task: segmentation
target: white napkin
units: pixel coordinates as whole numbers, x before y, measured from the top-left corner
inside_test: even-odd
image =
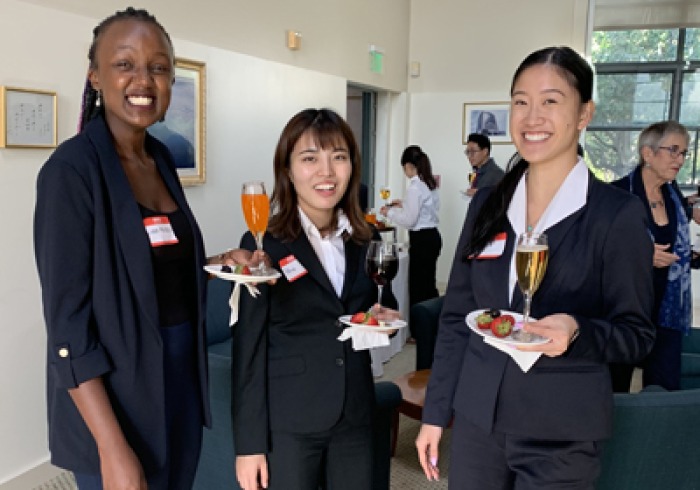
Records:
[[[495,341],[487,337],[483,337],[483,341],[507,354],[516,362],[523,372],[527,373],[531,367],[532,367],[542,354],[541,352],[529,352],[521,351],[512,346]]]
[[[238,317],[239,304],[240,296],[240,287],[241,283],[236,282],[229,300],[229,305],[231,309],[230,326],[232,326],[237,323]],[[243,283],[252,297],[255,298],[260,294],[259,291],[255,285],[247,283]]]
[[[357,327],[346,327],[338,338],[339,341],[344,341],[348,339],[352,339],[352,346],[355,351],[363,350],[375,347],[387,346],[391,344],[388,333],[377,332]]]

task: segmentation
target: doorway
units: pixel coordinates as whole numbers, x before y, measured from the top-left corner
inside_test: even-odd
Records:
[[[375,182],[376,123],[377,101],[377,92],[349,84],[347,88],[347,104],[346,119],[354,133],[360,152],[362,166],[361,171],[361,181],[367,188],[368,199],[365,207],[370,208],[374,207]]]

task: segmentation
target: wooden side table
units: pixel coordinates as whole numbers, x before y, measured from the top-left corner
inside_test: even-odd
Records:
[[[394,455],[396,446],[399,424],[399,414],[403,414],[415,420],[421,420],[427,386],[431,370],[427,369],[425,370],[413,371],[401,376],[393,381],[400,388],[402,396],[402,401],[394,415],[392,426],[391,454]]]

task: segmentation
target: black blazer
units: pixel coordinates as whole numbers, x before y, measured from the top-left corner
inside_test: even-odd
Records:
[[[101,375],[121,427],[147,473],[163,465],[166,458],[163,356],[150,246],[138,206],[120,162],[104,119],[100,117],[88,123],[84,131],[60,145],[42,168],[38,176],[35,218],[35,250],[48,336],[47,369],[47,392],[51,461],[58,466],[85,473],[100,473],[99,459],[94,440],[66,390]],[[188,219],[195,238],[198,308],[196,335],[201,396],[206,422],[210,422],[203,322],[206,280],[203,243],[198,227],[187,203],[168,150],[151,136],[147,136],[146,145],[171,195]]]
[[[599,440],[610,435],[612,420],[612,391],[607,362],[635,363],[650,351],[654,338],[654,328],[651,321],[652,289],[652,245],[639,201],[629,194],[598,181],[591,175],[587,203],[581,210],[546,230],[550,252],[548,269],[532,303],[532,316],[538,318],[557,313],[571,314],[579,324],[580,336],[561,357],[543,357],[525,374],[506,354],[484,343],[481,337],[471,334],[464,317],[474,309],[491,307],[522,311],[522,296],[517,289],[510,303],[507,287],[515,237],[508,223],[505,251],[498,259],[462,261],[463,250],[470,237],[476,215],[490,191],[479,192],[470,207],[457,248],[445,298],[423,417],[423,422],[446,427],[453,409],[487,431],[497,430],[521,436],[557,440]]]
[[[268,453],[270,430],[304,434],[331,429],[343,415],[350,424],[369,425],[375,397],[368,350],[353,351],[350,340],[341,343],[337,338],[345,327],[337,320],[339,316],[366,310],[376,302],[377,288],[365,273],[364,264],[368,247],[349,240],[345,242],[346,270],[342,294],[339,298],[305,234],[301,232],[298,238],[291,242],[283,242],[266,233],[264,240],[264,249],[278,270],[280,260],[291,255],[309,272],[291,283],[283,275],[274,286],[258,285],[261,295],[253,299],[244,289],[241,293],[239,319],[233,330],[232,377],[232,406],[234,439],[237,455]],[[248,232],[242,239],[241,247],[254,251],[256,243]]]

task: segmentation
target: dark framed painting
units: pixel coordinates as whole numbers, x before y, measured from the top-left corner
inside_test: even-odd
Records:
[[[511,136],[509,130],[509,122],[510,102],[480,102],[478,103],[465,103],[463,111],[463,144],[467,144],[468,135],[472,133],[478,133],[488,136],[492,144],[507,144],[512,143]]]
[[[171,102],[164,120],[155,124],[149,128],[149,132],[169,148],[174,158],[178,174],[183,185],[197,185],[202,184],[206,181],[205,149],[205,64],[201,62],[176,58],[175,63],[175,81],[173,86]]]

